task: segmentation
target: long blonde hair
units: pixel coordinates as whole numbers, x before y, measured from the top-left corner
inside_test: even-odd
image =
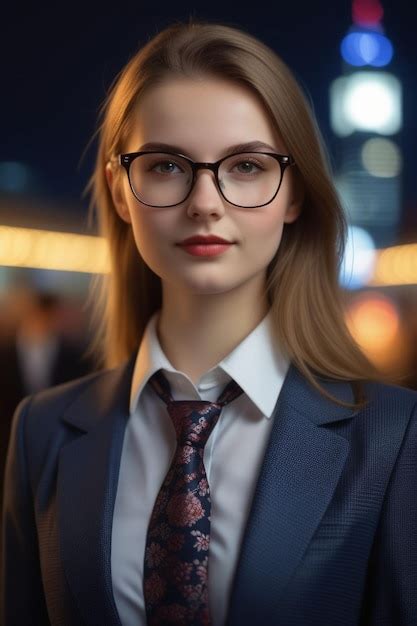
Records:
[[[287,66],[269,47],[242,30],[222,24],[190,20],[190,23],[175,23],[157,34],[133,56],[114,81],[100,111],[101,122],[97,130],[98,146],[96,166],[85,191],[91,192],[90,219],[97,210],[99,233],[108,241],[111,270],[109,274],[96,277],[91,284],[90,299],[94,332],[90,348],[98,366],[113,367],[125,361],[138,346],[151,315],[162,306],[161,280],[143,261],[136,247],[131,226],[122,220],[115,209],[105,175],[105,168],[110,159],[121,152],[131,129],[132,115],[145,91],[169,77],[218,76],[246,85],[258,95],[287,148],[295,159],[295,176],[305,191],[301,214],[295,222],[285,225],[280,245],[267,270],[267,296],[271,309],[276,340],[312,385],[328,398],[342,405],[358,408],[366,401],[361,381],[377,379],[379,375],[358,347],[346,326],[338,278],[346,237],[346,222],[331,176],[329,163],[315,118],[303,93]],[[354,390],[355,404],[344,403],[329,395],[320,384],[316,377],[350,381]]]

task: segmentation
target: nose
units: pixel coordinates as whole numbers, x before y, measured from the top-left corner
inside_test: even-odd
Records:
[[[193,216],[197,214],[206,215],[214,213],[220,215],[224,213],[224,200],[217,186],[214,172],[201,168],[196,174],[194,185],[188,200],[188,213]]]

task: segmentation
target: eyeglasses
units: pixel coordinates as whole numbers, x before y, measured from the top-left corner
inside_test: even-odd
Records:
[[[196,174],[199,169],[209,169],[214,173],[217,187],[224,199],[231,204],[244,208],[255,208],[267,205],[275,198],[280,188],[286,167],[296,164],[292,156],[266,152],[242,152],[227,156],[213,163],[195,162],[183,155],[169,152],[144,151],[118,155],[118,162],[127,171],[130,187],[135,197],[143,204],[159,208],[175,206],[185,201],[191,193],[196,179]]]

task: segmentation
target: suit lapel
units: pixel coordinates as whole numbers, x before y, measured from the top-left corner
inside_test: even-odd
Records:
[[[57,481],[57,504],[60,533],[60,547],[67,581],[86,624],[100,623],[109,626],[121,626],[113,595],[111,575],[111,539],[113,514],[124,434],[129,414],[128,399],[135,357],[133,353],[127,364],[98,377],[76,401],[62,418],[65,422],[86,432],[63,447],[60,457]]]
[[[256,623],[270,623],[271,615],[280,616],[280,597],[299,563],[331,500],[345,463],[350,445],[345,439],[320,425],[352,417],[353,411],[323,399],[322,395],[311,388],[295,367],[291,365],[276,405],[273,416],[274,422],[256,487],[243,538],[230,598],[227,626],[244,626]],[[345,383],[325,385],[332,394],[344,400],[352,401],[350,386]]]

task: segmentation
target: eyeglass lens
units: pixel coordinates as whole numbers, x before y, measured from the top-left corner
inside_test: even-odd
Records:
[[[130,164],[130,182],[134,193],[138,199],[146,204],[163,207],[180,203],[188,196],[192,182],[193,176],[192,167],[186,159],[176,155],[160,153],[138,155]],[[272,200],[280,184],[282,173],[280,164],[274,157],[258,153],[243,153],[238,155],[233,155],[224,160],[220,165],[218,173],[219,183],[224,196],[229,202],[244,207],[253,207],[267,203]]]

